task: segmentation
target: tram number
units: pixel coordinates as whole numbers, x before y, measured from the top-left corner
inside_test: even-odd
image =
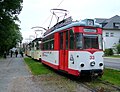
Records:
[[[96,58],[94,56],[90,56],[90,60],[94,60]]]

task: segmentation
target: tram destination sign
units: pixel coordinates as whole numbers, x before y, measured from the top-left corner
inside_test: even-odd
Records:
[[[95,32],[93,33],[97,32],[96,29],[84,29],[84,32]]]

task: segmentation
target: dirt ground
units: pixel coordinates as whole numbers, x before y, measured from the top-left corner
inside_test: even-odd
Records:
[[[74,81],[70,80],[70,79],[59,75],[55,73],[56,74],[50,74],[37,76],[33,76],[29,71],[25,63],[24,62],[23,58],[19,56],[16,58],[15,56],[11,57],[13,58],[7,57],[7,59],[0,59],[0,92],[90,92],[90,90],[85,86],[81,83],[77,83]]]
[[[20,77],[16,78],[13,80],[12,81],[9,86],[8,88],[8,92],[90,92],[89,90],[84,87],[80,84],[76,84],[78,83],[72,81],[68,79],[69,80],[64,79],[59,76],[47,75],[48,76],[44,75],[42,75],[40,76],[23,77]]]

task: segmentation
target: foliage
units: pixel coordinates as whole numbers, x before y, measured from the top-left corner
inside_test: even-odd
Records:
[[[113,55],[113,51],[110,47],[109,49],[105,49],[104,54],[106,55],[104,56],[109,56]]]
[[[36,75],[45,74],[52,73],[52,71],[48,69],[47,70],[47,66],[46,68],[42,63],[38,62],[35,62],[33,59],[29,58],[24,58],[24,59],[26,63],[29,67],[32,73],[32,74]]]
[[[117,53],[120,54],[120,45],[119,43],[116,47],[117,49]]]
[[[18,17],[17,17],[20,12],[22,9],[22,4],[23,0],[0,0],[0,55],[5,51],[7,51],[13,47],[16,46],[17,43],[22,41],[22,34],[21,36],[19,25],[16,24],[16,21],[19,21]]]

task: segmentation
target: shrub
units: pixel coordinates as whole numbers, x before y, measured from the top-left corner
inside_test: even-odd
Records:
[[[117,53],[120,54],[120,44],[118,44],[116,48],[117,48]]]
[[[107,56],[113,55],[113,51],[110,47],[109,49],[105,49],[104,53],[106,57]]]

